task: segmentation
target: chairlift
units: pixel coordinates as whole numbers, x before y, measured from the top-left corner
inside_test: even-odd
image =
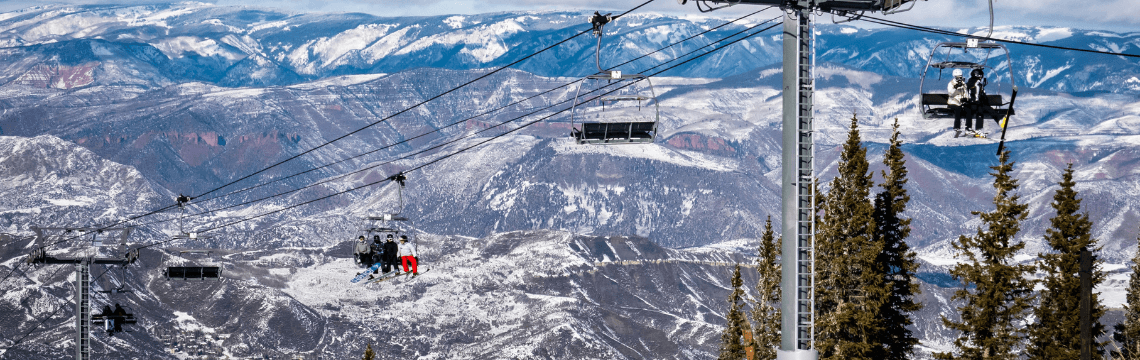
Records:
[[[398,208],[396,212],[365,216],[361,218],[361,229],[359,230],[364,238],[366,243],[371,243],[377,236],[383,243],[389,235],[397,242],[401,236],[407,236],[410,242],[416,241],[411,221],[408,217],[401,215],[403,211],[405,203],[402,193],[406,185],[406,176],[401,172],[388,178],[398,184]],[[360,253],[356,251],[354,246],[353,253],[356,264],[362,267],[370,266],[361,261]]]
[[[186,249],[179,251],[178,257],[185,260],[181,261],[169,260],[163,273],[166,280],[220,280],[223,269],[219,261],[215,258],[213,250],[207,249]],[[194,240],[211,238],[211,236],[194,233],[185,233],[173,236],[174,240],[181,239]]]
[[[91,324],[103,327],[107,334],[112,336],[116,333],[123,332],[134,332],[129,328],[124,329],[122,325],[134,325],[138,322],[135,316],[134,310],[129,306],[121,306],[119,303],[115,303],[116,308],[112,311],[109,305],[105,305],[103,309],[100,313],[91,315]]]
[[[974,124],[975,129],[983,126],[987,116],[993,119],[1001,129],[1001,136],[997,151],[999,157],[1003,150],[1008,122],[1015,113],[1014,104],[1018,90],[1014,73],[1014,68],[1008,48],[1003,45],[991,40],[983,42],[979,38],[973,37],[964,42],[940,42],[932,51],[920,80],[918,106],[923,119],[936,119],[955,118],[957,111],[964,119],[967,115],[981,121]],[[963,70],[969,69],[970,73],[989,73],[989,78],[981,77],[986,96],[975,98],[975,102],[966,107],[950,106],[950,93],[943,94],[939,91],[926,91],[925,80],[932,69],[938,69],[938,79],[941,80],[944,69]],[[995,71],[1002,71],[1002,65],[1006,66],[1003,72],[1007,72],[1010,85],[1008,104],[999,85],[996,81],[1001,77],[993,76]],[[992,36],[994,28],[994,12],[993,1],[989,0],[989,23],[988,32],[985,38]],[[994,51],[999,51],[995,65],[990,64]],[[990,78],[996,82],[993,87],[988,86]],[[955,54],[955,50],[960,50],[960,54]],[[1004,65],[1001,61],[1004,53]],[[941,50],[946,50],[943,56]],[[986,137],[983,132],[980,137]]]
[[[945,83],[953,80],[946,70],[961,69],[968,73],[979,68],[987,73],[989,79],[996,79],[993,73],[1004,65],[1011,87],[1008,92],[1002,90],[999,83],[995,82],[986,87],[987,101],[995,114],[1006,114],[1006,119],[1014,113],[1013,103],[1017,89],[1010,53],[1005,45],[992,42],[981,42],[976,39],[969,39],[965,42],[941,42],[932,50],[920,79],[919,107],[921,116],[925,119],[952,119],[956,116],[949,104],[949,95],[945,89]],[[991,64],[994,58],[992,52],[998,52],[996,64]],[[930,85],[925,81],[931,75]]]
[[[598,40],[595,55],[598,73],[586,76],[580,83],[575,93],[573,106],[571,110],[571,134],[578,144],[622,144],[653,143],[657,134],[657,126],[660,119],[660,109],[651,81],[647,76],[640,74],[624,74],[619,70],[603,70],[600,64],[600,58],[604,25],[613,20],[611,14],[601,15],[596,11],[590,20]]]

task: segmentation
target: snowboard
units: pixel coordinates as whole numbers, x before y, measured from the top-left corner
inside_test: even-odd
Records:
[[[353,283],[359,282],[370,275],[372,272],[376,271],[381,267],[381,263],[376,263],[369,268],[362,272],[356,275],[351,281]]]

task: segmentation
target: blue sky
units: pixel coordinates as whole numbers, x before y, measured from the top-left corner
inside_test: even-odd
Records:
[[[525,10],[624,10],[639,4],[644,0],[376,0],[203,0],[217,5],[240,5],[268,7],[300,12],[362,12],[382,16],[423,16]],[[1140,32],[1140,0],[994,0],[996,25],[1025,25],[1042,26],[1047,25],[1085,29],[1097,29],[1124,32]],[[987,0],[928,0],[918,2],[912,11],[889,16],[893,20],[927,26],[962,27],[984,26],[989,23]],[[57,3],[72,4],[141,4],[171,1],[135,0],[0,0],[0,11],[9,11],[31,6]],[[683,7],[676,0],[657,0],[644,10],[675,15],[700,15],[692,1]],[[715,17],[734,17],[744,13],[754,11],[756,7],[742,5],[704,15]],[[823,16],[822,20],[827,23],[831,16]]]

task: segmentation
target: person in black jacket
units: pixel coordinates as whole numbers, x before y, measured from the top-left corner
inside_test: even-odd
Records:
[[[389,234],[386,242],[383,247],[382,266],[385,273],[394,270],[399,274],[398,257],[398,244],[395,243],[393,235]]]

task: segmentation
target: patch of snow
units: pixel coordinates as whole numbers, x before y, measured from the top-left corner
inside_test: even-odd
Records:
[[[552,148],[561,155],[572,154],[600,154],[654,160],[673,164],[681,166],[702,168],[717,171],[736,171],[737,163],[723,160],[714,156],[696,152],[673,149],[657,144],[624,145],[606,146],[580,146],[570,139],[565,141],[556,141],[551,144]]]
[[[167,57],[174,58],[179,58],[183,57],[185,53],[195,53],[204,57],[220,56],[232,61],[237,61],[246,57],[246,54],[234,52],[224,47],[213,39],[203,38],[191,36],[177,36],[179,37],[165,38],[151,43],[151,45],[163,52]]]
[[[310,82],[292,85],[288,86],[289,88],[309,90],[325,88],[329,86],[349,86],[364,83],[375,80],[388,75],[385,73],[379,73],[375,74],[370,74],[348,75],[330,77]]]
[[[1040,43],[1059,40],[1073,36],[1070,28],[1041,28],[1035,40]]]
[[[81,197],[76,199],[55,199],[45,198],[44,200],[56,206],[87,206],[93,204],[96,200],[85,197]]]
[[[453,29],[458,29],[462,28],[464,20],[467,18],[463,16],[453,16],[447,18],[443,20],[444,24],[445,24]]]

